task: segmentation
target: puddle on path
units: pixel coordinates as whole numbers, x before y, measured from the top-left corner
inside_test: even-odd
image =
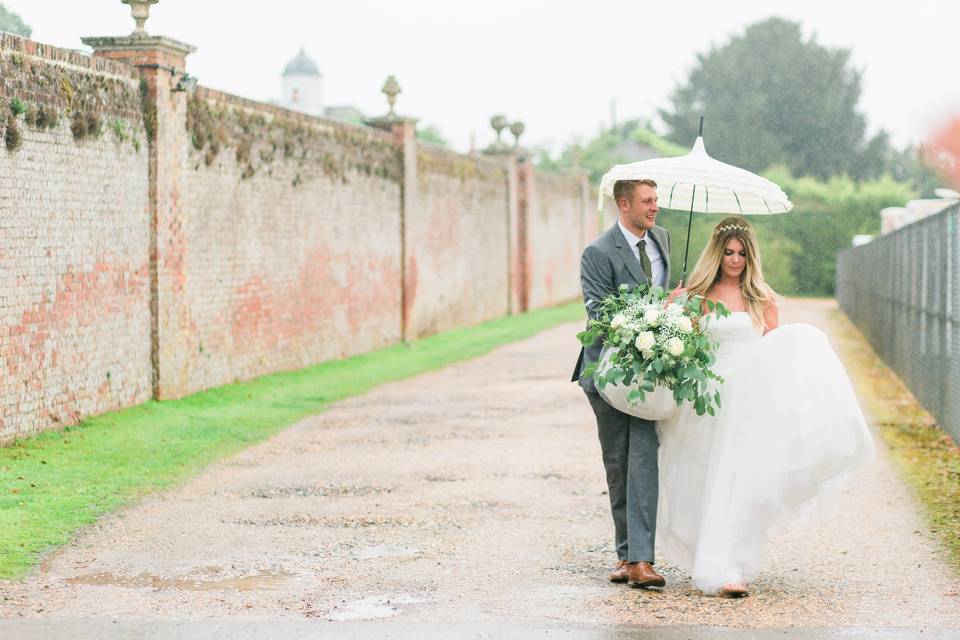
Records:
[[[400,615],[401,609],[396,605],[424,603],[426,600],[409,596],[385,597],[370,596],[360,599],[342,602],[335,605],[327,615],[327,620],[338,621],[374,620]]]
[[[204,579],[193,577],[163,577],[145,572],[132,576],[120,576],[106,572],[67,578],[65,582],[72,585],[113,586],[133,588],[174,589],[197,591],[224,590],[249,591],[276,589],[296,576],[296,574],[281,570],[260,570],[256,574],[218,579]],[[199,571],[208,574],[213,573],[209,568]]]

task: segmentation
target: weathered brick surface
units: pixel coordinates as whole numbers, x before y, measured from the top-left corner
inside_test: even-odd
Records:
[[[149,399],[178,397],[215,386],[349,355],[577,297],[579,252],[597,233],[593,201],[581,179],[545,176],[509,157],[490,159],[462,155],[414,142],[412,124],[387,132],[325,120],[201,88],[192,96],[172,90],[175,79],[168,68],[184,69],[183,53],[173,49],[106,51],[96,59],[0,33],[0,323],[0,441]],[[148,64],[138,72],[123,60]]]
[[[595,237],[586,238],[592,209],[591,204],[580,182],[575,179],[532,172],[533,188],[530,193],[526,219],[527,231],[527,261],[529,294],[528,303],[530,309],[543,308],[574,299],[580,295],[579,260],[583,247]]]
[[[0,203],[0,441],[7,441],[40,429],[77,422],[82,417],[146,401],[150,396],[150,322],[148,256],[149,233],[147,153],[141,113],[139,84],[129,68],[0,33]],[[16,101],[16,111],[25,106],[26,111],[14,117],[10,106]]]
[[[464,156],[433,147],[422,146],[417,149],[417,192],[415,209],[406,213],[409,322],[408,336],[419,337],[458,327],[472,325],[507,313],[509,297],[508,260],[508,186],[506,169],[500,161]]]
[[[188,129],[192,141],[184,174],[180,206],[183,282],[180,296],[186,313],[180,330],[173,346],[187,356],[185,388],[193,391],[278,370],[289,370],[386,346],[400,340],[400,158],[389,134],[310,117],[203,89],[191,102]]]

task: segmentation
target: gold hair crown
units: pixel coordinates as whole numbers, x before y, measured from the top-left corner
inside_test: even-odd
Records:
[[[749,232],[751,227],[744,226],[737,224],[729,224],[727,225],[720,226],[715,229],[714,235],[718,235],[721,233],[729,231],[736,231]]]

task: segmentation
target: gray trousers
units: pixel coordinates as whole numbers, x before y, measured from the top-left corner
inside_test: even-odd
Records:
[[[658,499],[658,440],[654,422],[637,418],[616,410],[606,403],[599,394],[585,391],[597,420],[603,463],[605,468],[612,514],[615,528],[615,541],[618,558],[630,562],[644,561],[653,563]]]

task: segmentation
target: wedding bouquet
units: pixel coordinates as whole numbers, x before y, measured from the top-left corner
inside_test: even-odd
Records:
[[[592,375],[602,396],[618,410],[649,419],[665,419],[671,415],[683,401],[691,401],[697,414],[714,414],[720,406],[720,393],[710,381],[722,382],[722,378],[712,371],[715,346],[704,332],[710,316],[701,316],[703,306],[718,316],[726,316],[730,313],[723,305],[698,296],[681,296],[671,303],[664,288],[642,285],[632,290],[625,284],[601,302],[588,301],[588,305],[597,305],[596,319],[588,321],[587,330],[577,335],[583,346],[589,346],[602,339],[604,347],[598,362],[585,370],[584,375]]]

